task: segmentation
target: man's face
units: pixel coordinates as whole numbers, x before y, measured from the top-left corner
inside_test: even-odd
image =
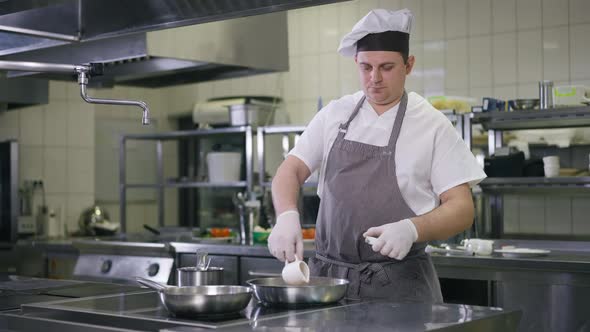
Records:
[[[403,94],[406,76],[411,72],[414,62],[414,57],[409,55],[407,63],[404,63],[401,53],[388,51],[366,51],[358,53],[355,57],[355,61],[359,69],[360,77],[364,93],[369,101],[379,105],[386,105],[399,100]]]

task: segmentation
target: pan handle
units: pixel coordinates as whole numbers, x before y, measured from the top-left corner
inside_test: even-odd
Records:
[[[272,272],[254,271],[250,271],[252,270],[248,271],[248,275],[255,277],[280,277],[281,275],[281,273]]]
[[[149,288],[159,291],[163,291],[167,289],[167,286],[161,284],[157,282],[145,278],[139,277],[137,277],[135,278],[138,283]]]

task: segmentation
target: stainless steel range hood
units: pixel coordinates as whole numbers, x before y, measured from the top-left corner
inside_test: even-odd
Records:
[[[121,84],[150,87],[165,86],[288,70],[287,16],[285,10],[342,1],[338,0],[255,0],[233,1],[205,0],[102,0],[54,1],[47,5],[48,1],[9,1],[0,2],[0,44],[0,59],[4,60],[61,63],[78,63],[100,62],[105,63],[104,77],[93,77],[90,83],[104,85]],[[64,78],[40,73],[42,78],[60,79]],[[8,73],[11,77],[23,75],[23,73]]]

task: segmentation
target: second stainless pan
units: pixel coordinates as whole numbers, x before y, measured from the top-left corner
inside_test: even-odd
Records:
[[[251,286],[257,299],[267,305],[290,306],[320,305],[338,302],[344,297],[349,281],[345,279],[340,279],[324,277],[311,277],[309,283],[301,286],[292,286],[285,283],[281,277],[275,278],[258,278],[247,281],[247,284]]]
[[[135,279],[141,284],[158,291],[158,295],[161,302],[168,312],[174,316],[190,317],[192,316],[216,314],[237,312],[243,309],[247,306],[251,299],[252,290],[248,287],[242,286],[186,286],[182,287],[170,286],[166,286],[150,280],[139,277]]]

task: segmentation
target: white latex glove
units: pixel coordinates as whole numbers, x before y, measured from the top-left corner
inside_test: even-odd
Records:
[[[282,262],[284,262],[285,258],[289,261],[295,261],[295,254],[298,257],[303,257],[303,248],[302,233],[298,211],[290,210],[282,213],[277,217],[277,221],[268,238],[268,247],[271,254]]]
[[[407,255],[410,250],[412,245],[418,239],[418,234],[415,226],[410,219],[405,219],[398,222],[390,223],[375,227],[370,228],[362,235],[365,237],[370,236],[378,238],[372,245],[372,250],[375,252],[380,252],[382,255],[401,260]]]

